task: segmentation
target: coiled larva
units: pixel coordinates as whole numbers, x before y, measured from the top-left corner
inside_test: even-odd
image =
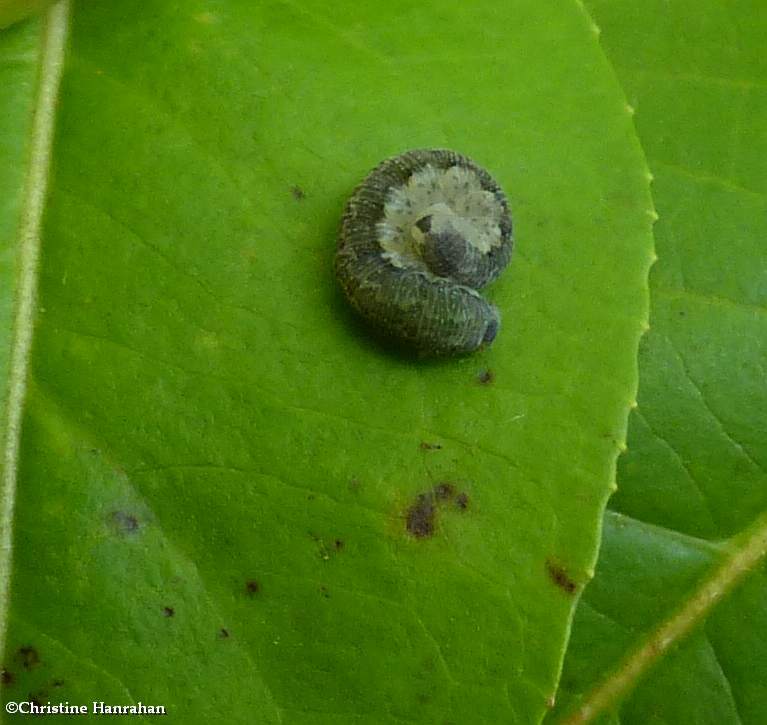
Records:
[[[512,225],[505,194],[489,173],[465,156],[446,149],[419,149],[382,161],[359,185],[345,206],[335,260],[336,277],[350,303],[375,329],[424,355],[436,356],[467,353],[494,341],[500,324],[500,312],[476,291],[495,279],[508,264],[512,250]]]

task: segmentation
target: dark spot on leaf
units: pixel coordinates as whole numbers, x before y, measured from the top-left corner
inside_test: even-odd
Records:
[[[219,639],[226,639],[230,637],[230,633],[228,629],[223,627],[219,630],[218,635]]]
[[[320,591],[321,595],[325,598],[330,598],[330,595],[326,586],[325,585],[321,585],[320,587]]]
[[[313,501],[316,497],[315,494],[311,493],[307,495],[307,500]]]
[[[344,546],[344,541],[338,538],[330,540],[327,540],[315,533],[309,532],[309,536],[314,542],[317,548],[318,555],[323,561],[327,561],[331,560],[332,556],[336,554],[342,550]]]
[[[38,697],[37,694],[29,693],[27,697],[27,699],[29,702],[37,707],[41,707],[43,703],[42,702]]]
[[[433,491],[437,499],[442,500],[446,500],[451,499],[455,492],[455,488],[453,484],[449,482],[444,481],[435,485]]]
[[[418,495],[415,502],[408,510],[406,518],[406,525],[408,532],[417,538],[424,538],[432,536],[435,530],[436,508],[433,494],[431,492]]]
[[[420,450],[425,451],[429,451],[440,450],[442,449],[442,445],[438,443],[434,443],[423,441],[419,445]]]
[[[22,646],[17,651],[16,658],[21,664],[23,668],[29,670],[40,664],[40,659],[38,651],[32,646]]]
[[[291,193],[294,199],[298,201],[305,199],[306,195],[302,188],[298,185],[294,185],[291,189]]]
[[[546,563],[547,570],[552,581],[560,588],[568,594],[573,594],[577,588],[576,582],[572,580],[562,565],[550,559]]]
[[[478,374],[477,379],[479,383],[484,385],[488,385],[494,382],[495,378],[495,374],[492,370],[488,369],[484,369]]]
[[[261,590],[261,585],[254,579],[249,579],[245,583],[245,590],[246,594],[250,597],[255,597]]]
[[[174,608],[169,606],[165,606],[163,609],[163,613],[165,617],[173,617],[175,614],[175,610]]]
[[[361,486],[361,482],[357,477],[353,477],[349,482],[348,486],[350,491],[355,492],[359,490]]]
[[[4,668],[0,672],[0,682],[5,685],[13,684],[15,678],[12,672]]]
[[[59,688],[64,686],[64,681],[59,679],[58,679],[51,681],[51,686],[55,688]]]
[[[440,481],[428,491],[417,495],[415,501],[406,512],[406,527],[408,532],[417,538],[424,538],[434,535],[437,517],[440,511],[448,501],[454,501],[457,508],[464,510],[468,509],[469,499],[467,494],[463,492],[456,494],[456,485],[449,481]]]
[[[136,516],[132,514],[122,511],[115,511],[110,514],[110,521],[112,526],[118,533],[125,534],[131,534],[136,532],[139,528],[140,524]]]

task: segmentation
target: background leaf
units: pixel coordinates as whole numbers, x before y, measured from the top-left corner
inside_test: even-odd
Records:
[[[0,0],[0,28],[5,28],[16,22],[37,12],[46,6],[51,4],[52,0]],[[33,26],[29,26],[20,32],[25,35],[30,34],[34,35],[36,33],[30,28]],[[8,90],[12,92],[18,90],[20,86],[15,82]]]
[[[596,685],[604,687],[629,671],[623,656],[656,635],[664,621],[689,603],[702,583],[731,574],[748,542],[738,532],[765,539],[767,499],[767,439],[765,435],[767,307],[767,195],[766,155],[767,64],[763,51],[767,22],[761,4],[753,2],[641,5],[621,1],[589,3],[602,30],[601,39],[636,110],[637,128],[655,178],[653,190],[660,218],[655,228],[659,262],[651,272],[652,328],[641,344],[639,408],[631,415],[628,454],[619,461],[619,490],[610,502],[597,576],[578,607],[555,720],[573,708]],[[697,627],[689,639],[672,650],[626,702],[604,717],[612,722],[762,723],[767,715],[767,596],[762,547],[750,562],[751,577],[732,592],[736,578],[721,589],[726,601],[705,621],[695,616]]]
[[[652,251],[646,170],[623,99],[584,13],[558,3],[388,4],[211,2],[203,6],[144,1],[75,4],[59,103],[40,275],[40,301],[21,448],[5,697],[165,704],[177,722],[536,722],[553,695],[574,599],[592,572],[599,526],[636,383],[636,342],[646,319],[646,274]],[[518,242],[513,268],[490,292],[506,319],[494,347],[473,357],[429,365],[399,358],[372,343],[339,298],[330,268],[342,202],[369,168],[389,154],[426,145],[454,147],[487,165],[511,195]],[[439,502],[435,536],[415,540],[405,529],[408,511],[422,494],[447,481],[456,493]]]

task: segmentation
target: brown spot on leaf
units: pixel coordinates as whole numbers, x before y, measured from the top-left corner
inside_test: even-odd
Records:
[[[163,606],[163,612],[164,616],[169,618],[174,616],[175,614],[175,610],[174,608],[169,606],[165,606],[164,608]]]
[[[563,566],[552,559],[548,559],[546,563],[547,570],[552,581],[560,588],[564,591],[569,594],[575,593],[577,586],[576,582],[572,580]]]
[[[22,646],[17,651],[16,658],[24,669],[29,670],[40,664],[40,657],[37,649],[32,646]]]
[[[261,588],[259,583],[256,579],[251,579],[246,582],[245,586],[245,590],[248,595],[252,597],[256,596],[260,592]]]
[[[221,639],[227,639],[230,637],[230,633],[228,629],[224,627],[222,627],[219,631],[217,636]]]
[[[406,518],[406,525],[408,532],[417,538],[424,538],[432,536],[435,529],[436,509],[434,496],[431,492],[423,493],[418,495],[415,502],[408,510]]]
[[[451,482],[444,481],[434,485],[433,491],[436,498],[440,500],[447,500],[453,497],[455,493],[455,487]]]
[[[15,679],[14,674],[10,671],[4,668],[0,672],[0,682],[5,685],[9,685],[13,683]]]
[[[488,369],[484,369],[477,375],[477,379],[480,384],[484,385],[488,385],[493,383],[495,379],[495,374],[492,370]]]
[[[110,514],[110,522],[112,527],[120,534],[132,534],[139,530],[140,525],[136,516],[130,513],[123,511],[115,511]]]
[[[422,441],[419,446],[420,450],[424,451],[428,451],[441,450],[443,445],[437,443]]]
[[[294,199],[298,201],[305,199],[306,195],[303,189],[299,185],[294,185],[291,189],[291,193]]]
[[[434,535],[437,517],[448,501],[454,501],[457,508],[463,511],[468,508],[469,498],[467,494],[462,492],[456,494],[456,485],[449,481],[440,481],[428,491],[417,495],[415,501],[406,512],[406,527],[408,532],[417,538],[424,538]]]
[[[329,561],[335,555],[342,551],[346,543],[341,538],[329,539],[325,539],[321,536],[311,532],[309,532],[310,538],[314,541],[317,548],[319,557],[324,561]]]

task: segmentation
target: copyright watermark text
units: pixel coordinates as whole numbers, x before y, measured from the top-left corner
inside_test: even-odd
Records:
[[[52,703],[41,703],[34,701],[8,701],[5,706],[5,711],[9,714],[36,715],[166,715],[166,706],[139,702],[130,704],[113,704],[100,701],[94,701],[89,704],[72,704],[68,701]]]

